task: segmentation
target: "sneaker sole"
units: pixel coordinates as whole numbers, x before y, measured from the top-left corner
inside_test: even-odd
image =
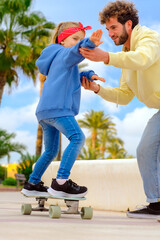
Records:
[[[127,217],[131,218],[144,219],[155,219],[160,218],[160,215],[146,214],[131,213],[126,213]]]
[[[47,197],[48,196],[48,192],[44,192],[32,191],[27,190],[23,188],[21,191],[22,194],[26,196],[46,196]]]
[[[66,198],[64,197],[71,198],[80,198],[84,197],[87,193],[87,190],[85,193],[77,194],[69,194],[61,191],[57,191],[53,189],[52,189],[50,186],[47,190],[50,195],[54,197],[55,195],[55,197],[59,197]]]

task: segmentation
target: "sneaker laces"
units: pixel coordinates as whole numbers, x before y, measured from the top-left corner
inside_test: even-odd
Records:
[[[70,179],[69,178],[68,183],[72,186],[77,187],[78,185]]]
[[[40,181],[38,184],[41,186],[44,186],[44,182]]]
[[[42,181],[39,182],[40,187],[47,189],[46,188],[48,189],[48,186],[44,186],[44,182]]]

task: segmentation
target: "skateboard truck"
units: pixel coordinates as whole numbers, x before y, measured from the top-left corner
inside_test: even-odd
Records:
[[[73,214],[79,214],[78,208],[79,206],[79,201],[77,200],[78,201],[72,200],[65,200],[66,206],[69,208],[65,211],[63,211],[63,213],[67,213],[70,214],[68,213]]]
[[[38,201],[38,206],[36,208],[32,208],[32,211],[48,211],[47,207],[46,209],[44,205],[46,204],[44,203],[49,199],[45,198],[42,198],[38,197],[37,199],[36,197],[36,201]]]

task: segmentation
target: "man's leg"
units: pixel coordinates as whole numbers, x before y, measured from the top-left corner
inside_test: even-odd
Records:
[[[160,199],[160,111],[157,112],[149,121],[145,129],[138,147],[137,150],[137,158],[138,164],[142,178],[144,187],[144,190],[147,198],[147,202],[151,203],[158,202]]]
[[[142,177],[144,189],[147,198],[147,202],[151,203],[150,204],[144,208],[135,211],[129,212],[127,213],[128,217],[143,218],[149,218],[155,216],[160,215],[160,111],[158,111],[149,121],[145,129],[138,147],[137,150],[137,159],[140,172]]]

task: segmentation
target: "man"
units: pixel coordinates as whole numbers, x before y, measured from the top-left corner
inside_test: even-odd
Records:
[[[109,35],[116,45],[123,45],[122,52],[113,53],[104,51],[99,48],[92,50],[81,48],[80,51],[83,56],[92,61],[101,61],[108,65],[111,65],[122,69],[121,74],[120,84],[119,88],[114,88],[108,87],[104,88],[93,82],[89,82],[84,79],[81,85],[85,88],[93,91],[106,100],[112,102],[123,105],[128,104],[135,96],[148,107],[157,109],[157,113],[151,118],[146,127],[139,145],[137,149],[137,158],[138,164],[142,178],[145,192],[149,205],[142,209],[126,213],[130,217],[137,217],[135,218],[150,217],[160,215],[160,109],[160,37],[158,33],[146,27],[139,26],[138,12],[132,2],[120,1],[116,1],[114,2],[109,2],[107,6],[100,13],[100,18],[101,24],[105,24]]]

